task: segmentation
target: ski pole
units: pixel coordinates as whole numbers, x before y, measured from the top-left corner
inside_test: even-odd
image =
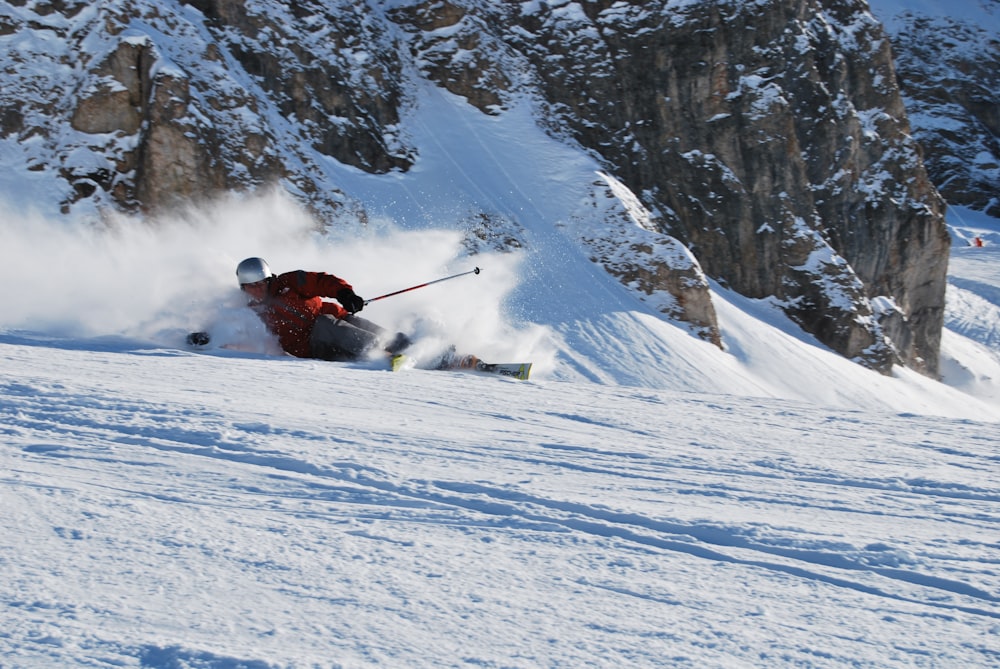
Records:
[[[481,271],[478,266],[472,270],[434,280],[407,288],[386,294],[373,298],[365,300],[363,304],[367,305],[372,302],[411,291],[445,281],[453,279],[470,274],[474,274],[478,275]]]

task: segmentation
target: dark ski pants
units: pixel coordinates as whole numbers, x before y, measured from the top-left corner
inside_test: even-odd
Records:
[[[394,354],[411,343],[405,335],[398,333],[392,341],[386,344],[389,338],[388,331],[373,322],[355,315],[349,315],[341,319],[328,315],[321,315],[314,324],[310,337],[310,352],[312,357],[332,361],[357,360],[380,348]]]

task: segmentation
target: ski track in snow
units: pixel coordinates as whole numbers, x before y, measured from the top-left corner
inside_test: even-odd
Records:
[[[8,510],[3,567],[9,583],[0,620],[0,649],[15,666],[45,666],[48,659],[89,665],[97,652],[140,659],[140,666],[280,666],[336,660],[346,666],[562,666],[659,665],[668,649],[679,666],[756,665],[762,637],[777,664],[887,666],[873,660],[895,644],[900,667],[922,655],[984,665],[996,659],[1000,612],[996,425],[976,421],[834,410],[790,402],[412,371],[395,374],[332,364],[241,356],[196,355],[152,348],[53,342],[10,333],[0,336],[3,494]],[[204,601],[242,586],[265,600]],[[317,646],[291,656],[281,640],[309,637]],[[501,627],[504,642],[488,641],[465,626]],[[928,625],[934,638],[914,638],[915,650],[901,650],[902,639]],[[476,655],[471,661],[447,637],[459,630]],[[538,646],[528,633],[551,628],[556,639]],[[810,591],[817,597],[814,610],[807,597],[785,602],[789,593]],[[407,647],[421,635],[431,635],[433,649]],[[805,619],[838,619],[811,633]],[[734,607],[760,608],[733,623]],[[718,594],[701,582],[710,574],[721,581]],[[62,585],[71,573],[86,580],[76,588]],[[173,607],[197,624],[186,632]],[[726,588],[750,588],[754,596],[725,594]],[[706,632],[718,638],[703,648],[695,639]],[[313,614],[338,630],[313,628]],[[174,629],[184,643],[160,643]],[[858,657],[860,639],[875,649]],[[245,391],[271,386],[271,397]]]

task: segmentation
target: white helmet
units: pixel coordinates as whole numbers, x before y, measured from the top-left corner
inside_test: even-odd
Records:
[[[266,262],[262,258],[256,257],[252,257],[246,259],[239,263],[236,272],[240,286],[263,281],[272,276],[271,272]]]

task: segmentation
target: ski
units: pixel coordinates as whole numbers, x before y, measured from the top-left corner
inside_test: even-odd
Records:
[[[445,363],[440,363],[431,369],[442,371],[455,371],[478,372],[514,378],[528,381],[533,363],[486,363],[473,356],[466,356],[458,359],[452,359]],[[416,361],[403,354],[397,354],[390,357],[390,367],[393,372],[414,368]]]
[[[488,373],[524,380],[529,380],[532,363],[487,363],[481,362],[475,367],[476,371]]]
[[[533,363],[486,363],[473,356],[464,356],[460,358],[449,357],[446,362],[439,365],[434,369],[458,371],[473,371],[524,380],[528,381]],[[414,360],[403,354],[396,354],[389,357],[389,365],[393,372],[414,368]],[[197,349],[208,345],[211,341],[211,337],[208,332],[191,332],[186,338],[187,345]]]

